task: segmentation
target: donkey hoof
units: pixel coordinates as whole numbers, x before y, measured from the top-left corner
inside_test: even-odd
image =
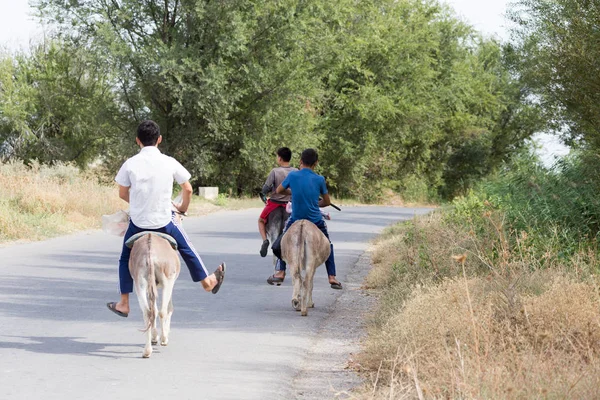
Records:
[[[160,344],[162,345],[160,346],[167,346],[168,344],[168,339],[163,339]]]
[[[307,307],[312,308],[316,307],[315,306],[314,303],[312,303]]]
[[[297,311],[300,311],[300,302],[296,299],[292,299],[292,304],[293,308]]]
[[[308,313],[306,310],[301,312],[301,316],[307,316],[308,314]]]
[[[151,342],[152,345],[157,345],[158,343],[158,339],[152,339]]]
[[[143,354],[142,355],[143,358],[150,358],[151,354],[152,354],[152,350],[144,350]]]

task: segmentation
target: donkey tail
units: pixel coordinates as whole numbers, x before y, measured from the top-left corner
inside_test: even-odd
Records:
[[[152,236],[150,233],[148,236],[148,248],[146,260],[146,277],[148,285],[146,293],[148,308],[148,317],[147,324],[145,328],[144,333],[151,329],[156,319],[156,299],[158,294],[157,290],[154,261],[153,254],[151,246],[152,242]]]
[[[308,246],[306,244],[307,239],[304,232],[306,221],[302,221],[299,228],[298,237],[299,242],[297,247],[298,251],[297,256],[297,260],[299,268],[298,267],[299,272],[306,270],[306,254]]]

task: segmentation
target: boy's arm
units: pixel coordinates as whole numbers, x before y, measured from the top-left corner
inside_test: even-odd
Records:
[[[119,185],[119,197],[126,202],[129,203],[129,191],[130,187],[126,186]]]
[[[277,187],[276,192],[278,194],[284,194],[291,195],[291,190],[288,188],[284,188],[283,184],[281,184]]]
[[[115,180],[119,187],[119,197],[126,202],[129,203],[130,197],[129,198],[131,182],[129,178],[128,165],[127,160],[121,167],[116,175]]]
[[[323,198],[319,200],[318,205],[321,208],[329,206],[331,203],[324,177],[321,177],[320,186],[320,193],[322,197]]]
[[[276,192],[278,194],[282,194],[291,195],[290,180],[290,174],[288,174],[282,183],[277,187]]]
[[[269,174],[262,189],[262,193],[266,195],[272,192],[275,181],[275,173],[273,169]]]
[[[181,191],[182,200],[180,204],[171,203],[180,213],[186,213],[189,207],[191,200],[193,189],[189,181],[191,175],[187,169],[180,164],[176,159],[170,158],[174,164],[173,165],[173,178],[180,186],[182,190]]]
[[[319,204],[318,204],[320,208],[326,207],[330,205],[331,203],[329,194],[328,193],[322,195],[322,199],[319,200]]]
[[[182,202],[179,204],[174,204],[175,208],[181,213],[186,213],[188,209],[190,204],[193,191],[193,189],[189,181],[187,181],[181,184],[180,185],[182,190],[181,192],[182,198]]]

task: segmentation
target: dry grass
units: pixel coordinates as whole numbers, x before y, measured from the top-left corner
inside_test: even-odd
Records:
[[[121,209],[127,209],[128,205],[118,198],[118,192],[111,173],[101,167],[94,171],[83,173],[72,165],[58,164],[51,167],[34,163],[29,167],[19,162],[0,164],[0,243],[24,240],[39,240],[83,230],[100,228],[102,214],[112,214]],[[221,210],[235,210],[253,208],[262,208],[263,204],[259,198],[237,198],[220,195],[218,199],[210,201],[194,195],[188,214],[192,216],[204,215]],[[359,202],[352,199],[333,199],[334,203],[342,207],[363,205]],[[397,196],[391,196],[388,200],[394,204],[400,200]]]
[[[102,214],[112,214],[121,209],[127,209],[128,205],[119,198],[116,184],[104,174],[97,175],[92,172],[83,173],[74,166],[60,164],[51,167],[35,164],[29,167],[20,162],[0,164],[0,243],[22,240],[39,240],[83,230],[100,228]],[[194,196],[188,214],[192,216],[202,215],[221,210],[243,209],[264,206],[259,198],[228,198],[222,196],[213,202]]]
[[[114,213],[125,204],[115,194],[115,186],[99,185],[93,177],[81,174],[77,168],[65,165],[50,167],[34,164],[31,168],[19,163],[0,164],[0,241],[27,240],[36,240],[85,229],[99,228],[101,215]]]
[[[190,216],[199,216],[222,210],[238,210],[252,208],[260,208],[265,207],[259,197],[251,198],[246,197],[242,198],[232,198],[221,196],[215,200],[207,200],[197,196],[193,196],[191,204],[187,214]]]
[[[527,247],[526,235],[506,236],[500,219],[490,216],[486,231],[477,235],[443,221],[438,213],[403,227],[396,227],[376,244],[373,257],[374,269],[366,285],[381,291],[381,308],[370,323],[370,333],[358,362],[372,382],[356,396],[362,399],[448,398],[461,399],[600,398],[600,291],[597,279],[592,272],[597,268],[596,253],[584,252],[564,265],[555,254],[548,254],[543,269]]]

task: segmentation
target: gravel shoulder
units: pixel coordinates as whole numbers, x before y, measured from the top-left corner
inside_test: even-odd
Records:
[[[366,333],[366,322],[367,314],[372,311],[376,303],[376,298],[361,286],[371,267],[369,251],[361,255],[356,263],[348,273],[345,280],[343,292],[332,305],[328,311],[329,316],[321,325],[302,363],[301,371],[295,376],[292,385],[295,399],[313,400],[334,399],[348,399],[353,398],[351,391],[362,384],[364,380],[352,369],[348,367],[353,355],[360,351],[360,344]]]

